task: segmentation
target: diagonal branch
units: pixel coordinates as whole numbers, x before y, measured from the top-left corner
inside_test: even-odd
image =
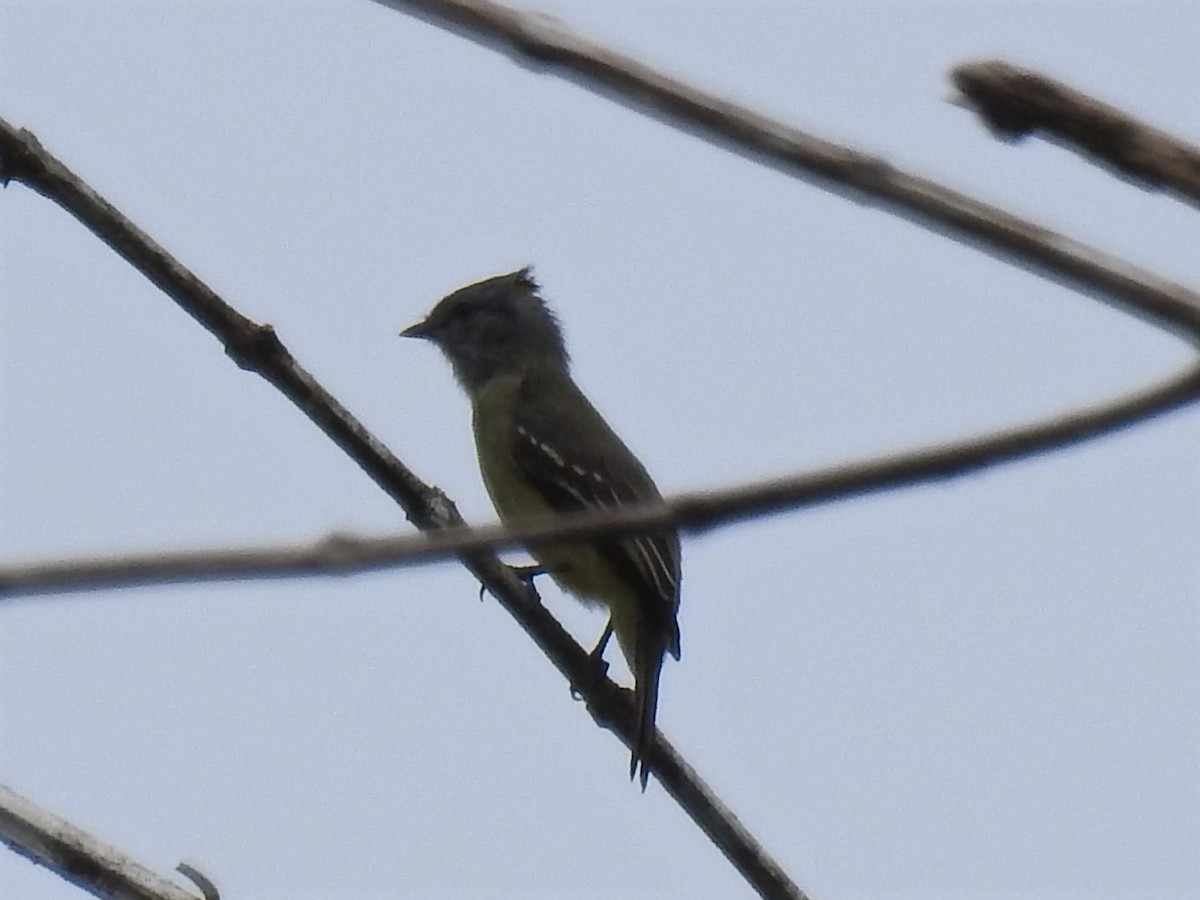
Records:
[[[1149,188],[1171,190],[1190,203],[1200,206],[1200,147],[1184,142],[1137,119],[1122,110],[1032,70],[995,60],[962,65],[954,69],[951,77],[964,98],[997,135],[1013,141],[1041,131],[1049,138],[1098,162],[1105,163],[1120,176],[1135,180]]]
[[[1200,295],[1032,223],[925,179],[902,172],[883,159],[838,146],[672,79],[621,55],[580,39],[544,17],[519,14],[487,0],[378,0],[402,8],[484,43],[511,47],[525,60],[541,65],[560,64],[575,81],[734,150],[862,202],[871,203],[1083,291],[1200,344]],[[221,341],[238,365],[259,373],[292,400],[402,506],[419,529],[439,534],[462,523],[450,500],[406,469],[294,360],[269,326],[257,324],[234,310],[38,145],[35,138],[0,121],[0,181],[16,178],[59,203],[154,282]],[[460,559],[503,604],[586,700],[595,719],[629,745],[633,732],[633,710],[627,694],[597,672],[586,655],[544,610],[533,593],[489,553],[460,550]],[[657,777],[763,897],[804,896],[659,735],[649,759]],[[955,464],[939,458],[935,448],[931,458],[896,457],[873,474],[876,481],[841,495],[956,474],[988,463],[969,453]],[[1196,373],[1188,373],[1155,400],[1165,410],[1197,395]],[[698,528],[717,520],[705,496],[679,500]],[[813,502],[833,498],[840,471],[830,470],[807,487]],[[796,506],[800,501],[788,497],[786,481],[755,486],[771,504]],[[1090,412],[1063,418],[1060,443],[1072,443]],[[630,515],[643,527],[671,508],[633,510]],[[549,532],[576,535],[567,529],[593,526],[555,522],[537,525]],[[1001,437],[1015,454],[1027,436],[1016,431]],[[753,515],[751,506],[730,506],[731,517]],[[1113,419],[1102,431],[1129,423]]]
[[[434,532],[463,525],[454,504],[440,491],[423,483],[334,398],[291,355],[269,326],[258,324],[237,312],[183,265],[43,148],[33,135],[0,119],[0,184],[15,178],[58,204],[133,265],[224,344],[226,351],[240,367],[257,372],[290,399],[380,486],[403,507],[410,521],[423,531]],[[541,604],[536,592],[490,553],[461,553],[460,560],[511,614],[582,697],[596,721],[632,748],[637,730],[635,709],[629,692],[612,683]],[[803,899],[805,895],[682,759],[659,732],[648,758],[654,775],[762,897]]]
[[[216,580],[335,575],[428,562],[459,555],[533,543],[546,544],[672,525],[693,532],[728,526],[747,518],[777,514],[860,495],[966,475],[986,467],[1022,459],[1093,439],[1170,411],[1200,398],[1200,365],[1162,383],[1109,402],[1038,423],[952,443],[787,477],[669,498],[660,503],[533,520],[516,524],[450,529],[419,537],[358,538],[338,534],[308,546],[245,547],[21,564],[0,567],[0,599],[30,594]]]
[[[1200,295],[1089,246],[925,178],[904,172],[884,159],[835,144],[683,82],[627,56],[583,38],[545,15],[515,11],[491,0],[376,0],[491,48],[509,51],[528,65],[550,69],[596,93],[731,150],[862,203],[872,204],[921,226],[968,243],[993,256],[1014,263],[1146,319],[1195,342],[1200,331]]]
[[[63,819],[39,807],[6,786],[0,784],[0,842],[32,862],[43,866],[97,897],[119,897],[128,900],[196,900],[195,895],[145,868],[115,848],[102,842]]]

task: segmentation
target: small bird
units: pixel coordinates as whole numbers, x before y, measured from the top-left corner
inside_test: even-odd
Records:
[[[645,469],[586,398],[570,375],[568,355],[558,320],[545,303],[529,267],[463,287],[442,299],[423,321],[402,331],[401,336],[428,339],[442,350],[472,403],[474,435],[482,478],[499,516],[504,521],[601,509],[658,500],[662,497]],[[586,605],[606,607],[611,618],[593,653],[598,659],[613,632],[636,680],[638,728],[630,765],[630,778],[639,772],[643,791],[648,779],[646,755],[653,741],[660,676],[665,653],[681,658],[677,616],[680,593],[680,543],[674,528],[561,545],[529,547],[530,553],[559,586]]]

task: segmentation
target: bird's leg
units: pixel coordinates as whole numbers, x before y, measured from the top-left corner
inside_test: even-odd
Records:
[[[614,628],[611,617],[610,617],[603,632],[594,648],[589,654],[592,659],[598,661],[603,662],[603,657],[607,644],[613,633]]]
[[[594,667],[594,678],[598,681],[606,676],[608,669],[608,664],[603,657],[607,644],[613,633],[613,624],[610,618],[596,646],[589,652],[588,657]],[[575,685],[571,685],[571,697],[577,701],[583,699],[581,694]]]

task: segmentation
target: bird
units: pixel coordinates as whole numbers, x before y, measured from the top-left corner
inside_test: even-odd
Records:
[[[401,336],[424,339],[440,348],[471,403],[473,432],[482,479],[502,522],[661,501],[661,495],[650,475],[575,383],[560,323],[542,296],[530,266],[465,286],[441,298],[425,319],[401,331]],[[635,679],[636,733],[631,752],[630,779],[637,775],[645,792],[649,773],[647,758],[654,739],[660,677],[666,653],[680,660],[679,610],[681,567],[679,535],[673,527],[562,544],[527,546],[539,566],[566,592],[587,606],[607,609],[610,620],[591,655],[600,660],[613,632]]]

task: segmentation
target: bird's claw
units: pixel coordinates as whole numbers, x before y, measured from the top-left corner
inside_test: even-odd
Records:
[[[588,654],[588,658],[593,668],[593,673],[592,677],[593,683],[601,680],[607,676],[609,665],[603,657],[607,644],[613,633],[613,625],[610,618],[603,633],[595,646]],[[573,683],[570,690],[572,698],[577,701],[584,699],[578,689]]]
[[[591,665],[591,670],[589,678],[589,684],[596,684],[606,677],[609,669],[609,665],[607,661],[594,653],[589,653],[588,658]],[[573,700],[578,701],[583,701],[584,696],[575,682],[570,685],[570,694]]]
[[[510,566],[508,567],[515,577],[531,588],[533,587],[533,580],[538,576],[544,574],[548,574],[550,570],[544,567],[537,565],[526,565],[524,566]],[[482,602],[487,589],[485,585],[481,584],[479,591],[479,600]]]

